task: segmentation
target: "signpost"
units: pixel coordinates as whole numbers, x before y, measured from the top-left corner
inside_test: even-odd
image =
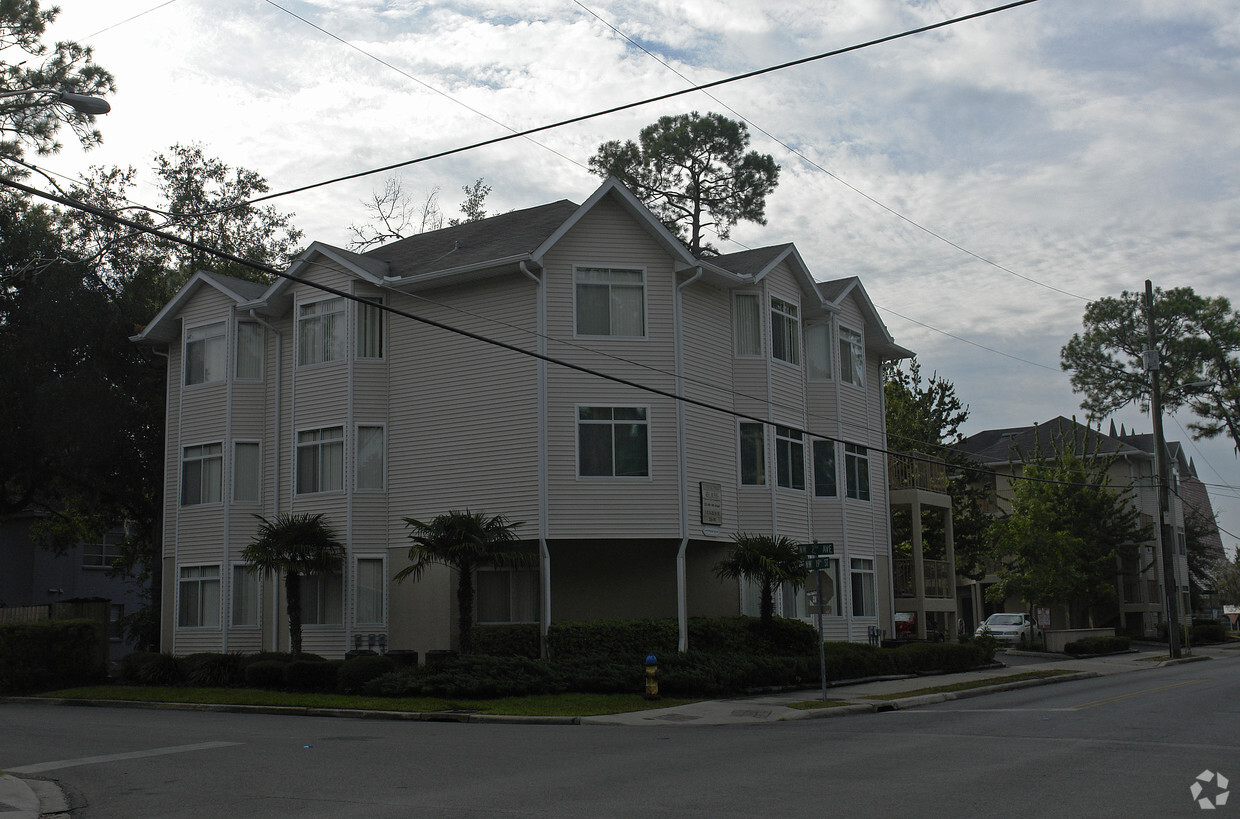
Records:
[[[811,543],[802,546],[803,559],[807,570],[815,573],[817,577],[817,618],[818,644],[820,659],[820,670],[821,696],[824,703],[827,699],[827,685],[823,628],[823,612],[824,602],[821,572],[830,568],[831,557],[834,553],[834,543]]]

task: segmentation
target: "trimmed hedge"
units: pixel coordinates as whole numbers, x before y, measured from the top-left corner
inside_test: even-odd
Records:
[[[199,653],[187,656],[183,660],[184,679],[187,685],[201,687],[234,687],[245,683],[243,655],[235,653],[227,654]]]
[[[1189,636],[1192,643],[1197,644],[1229,641],[1229,631],[1228,627],[1218,622],[1199,622],[1192,625]]]
[[[344,661],[337,672],[336,681],[337,689],[344,693],[353,693],[361,691],[364,685],[374,679],[394,670],[395,666],[393,662],[389,657],[382,655],[373,655],[369,656],[358,656]]]
[[[1065,653],[1075,656],[1081,655],[1104,654],[1116,653],[1128,650],[1131,645],[1131,638],[1124,636],[1102,636],[1086,638],[1067,643],[1064,649]]]
[[[283,664],[283,684],[292,690],[326,692],[335,690],[337,683],[337,664],[320,659],[319,660],[305,659],[305,654],[302,658]]]
[[[273,659],[257,660],[246,665],[244,671],[245,682],[248,687],[261,688],[281,688],[284,683],[284,668],[288,663]]]
[[[538,659],[540,655],[540,631],[538,623],[525,624],[475,626],[472,633],[473,649],[476,654],[500,657],[514,656]]]
[[[25,623],[0,623],[0,694],[27,693],[90,684],[106,677],[106,667],[101,658],[99,648],[101,638],[98,624],[89,620],[47,620]]]

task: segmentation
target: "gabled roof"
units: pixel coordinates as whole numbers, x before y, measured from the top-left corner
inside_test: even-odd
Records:
[[[1043,423],[1029,426],[987,430],[971,435],[956,447],[983,464],[999,464],[1020,462],[1023,456],[1032,455],[1040,447],[1047,453],[1055,442],[1070,440],[1078,453],[1085,455],[1096,453],[1104,455],[1142,455],[1142,451],[1128,443],[1060,415]]]
[[[823,300],[811,273],[792,242],[766,247],[748,250],[706,259],[710,264],[725,269],[745,279],[747,283],[758,283],[780,264],[786,262],[804,295],[811,299],[809,303],[802,303],[803,312],[810,316],[825,311],[831,312],[835,309]]]
[[[146,341],[157,343],[170,343],[178,337],[180,330],[178,315],[183,306],[204,286],[211,287],[228,297],[239,305],[246,304],[262,296],[269,289],[269,285],[224,275],[211,271],[199,270],[189,279],[146,327],[130,339],[137,342]]]
[[[849,277],[841,279],[817,283],[817,287],[824,300],[836,309],[840,308],[846,298],[854,296],[865,320],[865,339],[866,347],[878,350],[885,360],[894,361],[914,357],[913,352],[896,344],[859,278]]]

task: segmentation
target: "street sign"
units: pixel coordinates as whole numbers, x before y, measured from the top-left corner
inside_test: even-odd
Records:
[[[807,570],[813,572],[829,570],[831,566],[832,558],[826,557],[810,557],[805,560],[805,566]]]
[[[810,543],[808,544],[803,544],[801,550],[803,555],[810,557],[828,556],[834,554],[834,543]]]

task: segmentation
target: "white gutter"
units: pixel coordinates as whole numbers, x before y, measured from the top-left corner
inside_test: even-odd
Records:
[[[551,587],[551,560],[548,542],[549,514],[548,481],[548,434],[547,421],[548,403],[547,382],[546,299],[543,279],[529,269],[526,259],[518,261],[519,271],[535,283],[537,290],[537,350],[542,357],[537,364],[538,416],[538,521],[541,599],[540,636],[540,652],[544,659],[547,655],[547,633],[551,622],[552,610]]]
[[[515,263],[519,265],[527,276],[532,276],[523,265],[532,259],[529,253],[523,253],[435,271],[410,277],[396,276],[383,276],[384,285],[395,289],[430,282],[435,282],[441,279],[467,273],[510,265]]]
[[[679,491],[678,506],[681,540],[676,558],[678,639],[678,651],[682,653],[688,650],[686,553],[689,536],[688,510],[687,453],[685,408],[683,400],[677,400],[676,405],[676,415],[678,450],[678,473]],[[703,268],[699,265],[691,277],[677,285],[674,291],[674,314],[675,385],[677,398],[684,399],[683,300],[682,291],[703,275]]]
[[[276,338],[275,371],[274,425],[273,430],[274,449],[273,490],[273,515],[278,515],[280,510],[280,483],[281,467],[280,463],[281,445],[282,346],[282,334],[272,325],[260,318],[254,308],[249,313],[250,318],[272,333]],[[271,589],[272,609],[272,651],[278,651],[279,619],[279,578],[273,572]]]

